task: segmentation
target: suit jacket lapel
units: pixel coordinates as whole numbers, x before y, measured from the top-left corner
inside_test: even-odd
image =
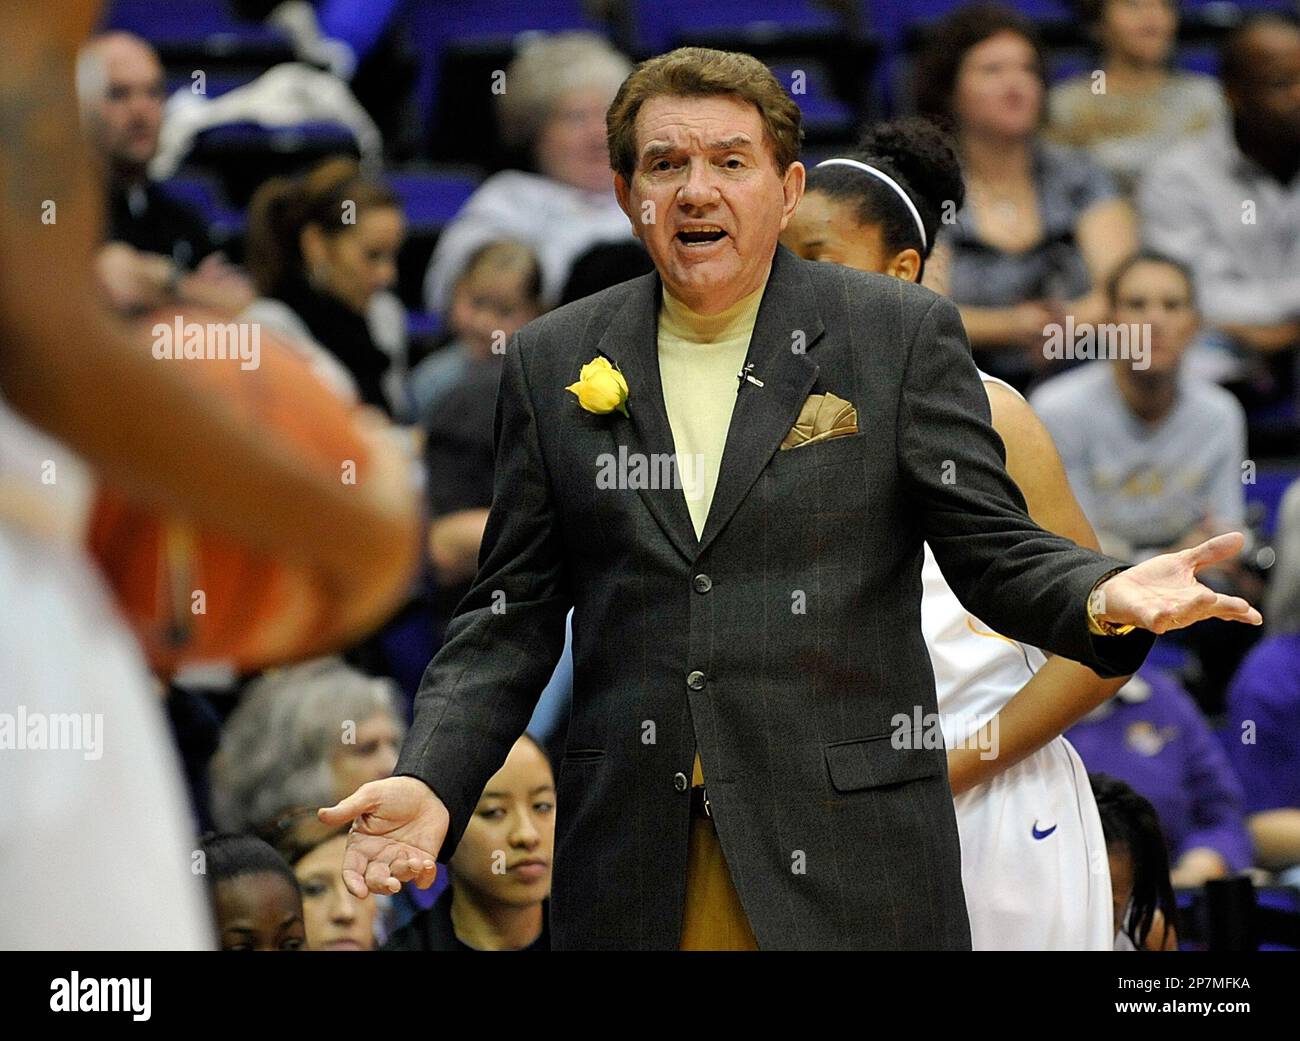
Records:
[[[745,382],[738,391],[716,487],[702,536],[697,539],[682,487],[639,490],[643,500],[670,541],[688,561],[694,561],[730,519],[796,419],[819,371],[806,353],[825,331],[809,284],[793,254],[778,245],[745,360],[763,387]],[[637,279],[636,289],[608,326],[597,347],[624,375],[629,387],[628,418],[617,412],[609,414],[612,440],[647,458],[676,452],[664,401],[658,356],[658,321],[661,285],[655,272]]]
[[[810,283],[793,254],[779,245],[756,321],[745,363],[753,366],[752,375],[763,383],[761,387],[747,381],[741,384],[731,421],[717,485],[698,547],[703,552],[731,518],[793,424],[816,379],[818,367],[806,354],[824,331]]]
[[[658,276],[653,272],[636,280],[636,290],[609,323],[596,349],[622,372],[628,384],[628,418],[617,412],[609,413],[611,435],[617,446],[625,444],[629,457],[637,453],[648,459],[675,455],[675,444],[665,407],[658,357],[658,322],[660,287]],[[639,488],[639,493],[657,522],[676,549],[689,561],[695,560],[699,545],[682,487],[659,488]]]

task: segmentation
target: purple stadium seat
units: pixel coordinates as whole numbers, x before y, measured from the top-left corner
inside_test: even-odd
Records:
[[[634,46],[642,53],[657,53],[669,49],[688,37],[739,32],[772,36],[793,32],[816,32],[835,33],[841,30],[836,14],[807,0],[766,0],[761,5],[748,0],[711,0],[706,4],[683,3],[665,3],[660,0],[635,0],[631,7]]]
[[[388,182],[400,198],[408,222],[413,230],[439,229],[453,218],[478,185],[478,179],[463,173],[411,172],[395,172],[388,175]]]
[[[224,242],[243,233],[246,223],[246,215],[244,211],[228,203],[220,186],[216,180],[200,172],[186,171],[167,180],[159,186],[165,194],[197,210],[206,221],[214,241]]]
[[[854,118],[851,108],[833,95],[823,80],[821,70],[811,67],[780,65],[772,67],[772,71],[785,88],[790,91],[795,72],[803,72],[805,93],[792,95],[801,110],[806,132],[836,132],[851,136]]]
[[[119,29],[135,33],[160,47],[180,43],[189,44],[199,42],[220,49],[287,47],[288,42],[281,30],[233,18],[224,3],[217,0],[113,0],[106,7],[102,23],[105,29]]]

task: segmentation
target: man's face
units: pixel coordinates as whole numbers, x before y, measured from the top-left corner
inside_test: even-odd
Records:
[[[656,97],[643,104],[636,119],[637,158],[631,181],[616,175],[615,184],[619,202],[648,251],[668,291],[697,312],[715,315],[763,285],[779,238],[804,192],[804,167],[793,162],[783,175],[778,170],[757,108],[729,94],[705,97]]]
[[[116,39],[104,42],[102,51],[103,73],[102,91],[89,102],[88,111],[95,146],[114,169],[127,171],[142,170],[156,153],[162,119],[165,85],[163,69],[152,51],[134,40]]]
[[[1259,27],[1250,38],[1249,51],[1252,56],[1246,81],[1229,91],[1229,97],[1236,115],[1282,146],[1289,143],[1300,149],[1300,30],[1272,25]]]

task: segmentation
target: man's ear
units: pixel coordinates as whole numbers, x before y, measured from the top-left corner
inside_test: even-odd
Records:
[[[921,258],[917,250],[909,247],[896,254],[889,262],[884,273],[905,281],[914,282],[919,281],[921,266]]]
[[[782,184],[784,197],[783,210],[780,229],[784,231],[804,194],[806,185],[806,169],[801,162],[795,161],[790,164],[785,173]]]
[[[631,199],[630,185],[621,173],[615,172],[614,177],[614,186],[616,198],[620,208],[628,218],[631,224],[633,233],[636,238],[641,239],[641,229],[639,220]]]

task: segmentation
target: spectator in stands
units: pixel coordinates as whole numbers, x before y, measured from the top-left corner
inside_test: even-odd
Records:
[[[1171,675],[1145,668],[1106,702],[1065,733],[1091,772],[1101,771],[1123,780],[1155,805],[1173,864],[1172,878],[1175,886],[1190,887],[1243,870],[1251,864],[1253,850],[1244,824],[1242,787],[1196,704]]]
[[[1268,635],[1245,657],[1228,692],[1227,726],[1222,734],[1227,753],[1244,786],[1247,820],[1260,866],[1279,873],[1284,884],[1300,885],[1300,481],[1293,483],[1284,497],[1280,512],[1275,585],[1269,592]]]
[[[1188,264],[1196,275],[1201,312],[1241,350],[1267,355],[1300,345],[1300,25],[1278,14],[1252,16],[1228,37],[1222,50],[1221,75],[1231,113],[1230,123],[1155,160],[1140,185],[1137,198],[1146,243]]]
[[[1044,57],[1035,27],[1025,17],[1002,5],[981,3],[958,9],[940,22],[918,63],[916,78],[917,106],[922,113],[953,125],[962,155],[968,188],[964,207],[943,217],[946,226],[928,265],[926,282],[958,303],[979,367],[1021,388],[1049,365],[1044,350],[1045,327],[1072,315],[1076,323],[1098,323],[1106,312],[1102,288],[1117,262],[1138,246],[1134,217],[1107,174],[1083,153],[1044,142],[1040,135],[1045,87]]]
[[[479,364],[491,364],[494,357],[503,354],[507,343],[517,330],[541,313],[541,267],[530,247],[511,240],[499,240],[482,245],[471,255],[454,286],[448,322],[454,337],[452,343],[424,359],[411,373],[409,387],[415,418],[427,431],[434,419],[439,401]],[[488,435],[490,450],[491,430],[489,422]]]
[[[1129,559],[1197,544],[1207,537],[1240,528],[1246,515],[1242,468],[1246,452],[1244,411],[1226,390],[1184,371],[1183,356],[1199,325],[1191,276],[1183,264],[1149,251],[1125,259],[1106,288],[1110,311],[1106,328],[1127,330],[1128,357],[1090,361],[1041,385],[1030,400],[1058,446],[1073,490],[1107,551]],[[1149,342],[1141,351],[1133,341],[1145,338],[1149,329]]]
[[[313,808],[351,793],[359,784],[391,775],[404,730],[393,683],[369,677],[330,657],[268,673],[250,685],[224,727],[221,743],[212,765],[213,813],[219,826],[227,830],[295,831],[310,838]]]
[[[301,892],[307,951],[369,951],[375,948],[378,904],[371,900],[360,901],[348,891],[342,880],[342,870],[347,838],[346,831],[335,833],[317,843],[296,845],[286,852],[286,858],[291,865]]]
[[[327,159],[302,178],[275,178],[260,186],[250,204],[246,263],[262,297],[244,312],[245,320],[260,321],[300,341],[322,348],[346,368],[362,401],[402,418],[408,410],[405,398],[405,312],[389,291],[397,280],[397,258],[405,233],[405,221],[398,198],[387,186],[365,176],[352,158]]]
[[[125,312],[147,310],[175,301],[238,311],[254,298],[250,282],[215,249],[202,216],[172,197],[148,176],[147,168],[158,149],[165,90],[164,69],[149,43],[127,32],[110,32],[89,40],[78,56],[77,85],[84,123],[108,186],[108,241],[97,254],[97,272],[112,304]]]
[[[301,951],[306,943],[302,900],[297,881],[290,867],[270,845],[249,834],[208,835],[203,841],[204,871],[210,888],[220,946],[223,951]]]
[[[1300,630],[1300,480],[1289,485],[1280,503],[1276,523],[1276,549],[1277,557],[1266,599],[1266,623],[1271,633],[1285,631],[1291,627],[1291,620],[1297,620],[1294,627]]]
[[[1111,321],[1101,326],[1115,351],[1108,360],[1094,360],[1045,382],[1030,399],[1059,447],[1071,486],[1104,547],[1121,558],[1140,560],[1161,552],[1187,548],[1214,534],[1240,529],[1245,519],[1246,418],[1240,403],[1226,390],[1190,370],[1186,353],[1199,325],[1193,284],[1185,266],[1159,254],[1142,251],[1122,263],[1107,287]],[[1231,675],[1257,635],[1211,621],[1170,638],[1195,655],[1188,686],[1205,712],[1218,713]],[[1202,572],[1201,580],[1221,592],[1258,597],[1260,579],[1234,559]]]
[[[1091,773],[1089,779],[1098,807],[1106,840],[1113,897],[1116,950],[1177,950],[1177,908],[1171,882],[1168,858],[1158,816],[1152,804],[1122,781],[1104,774]]]
[[[551,765],[540,745],[527,733],[516,740],[503,766],[488,782],[450,862],[452,881],[434,904],[392,935],[384,950],[550,950],[547,917],[554,843],[555,789]]]
[[[1100,47],[1099,68],[1053,86],[1048,97],[1050,119],[1049,134],[1056,142],[1087,150],[1093,159],[1111,174],[1124,192],[1131,196],[1139,176],[1154,157],[1224,121],[1227,111],[1219,84],[1210,76],[1173,69],[1171,60],[1177,37],[1179,17],[1178,0],[1077,0],[1074,5]]]
[[[525,45],[506,71],[504,91],[499,94],[500,129],[509,144],[526,147],[534,158],[535,172],[503,171],[483,183],[440,237],[425,279],[425,297],[428,310],[444,313],[450,305],[452,288],[473,251],[488,241],[514,237],[536,252],[542,267],[542,300],[547,307],[557,303],[574,258],[598,241],[631,239],[631,230],[615,199],[606,141],[605,112],[632,65],[599,36],[577,32],[541,37]]]

